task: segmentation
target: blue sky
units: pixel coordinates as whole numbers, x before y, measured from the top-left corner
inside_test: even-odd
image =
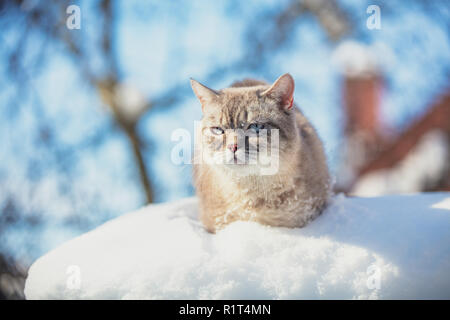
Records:
[[[200,81],[216,66],[230,64],[242,57],[246,45],[243,35],[247,21],[264,6],[276,7],[287,1],[248,1],[240,3],[238,10],[233,10],[228,1],[168,1],[154,2],[147,7],[136,1],[121,1],[118,5],[119,18],[116,49],[124,81],[133,85],[149,98],[156,96],[173,83],[188,82],[191,76]],[[52,223],[39,232],[40,243],[33,256],[44,252],[81,231],[67,228],[64,219],[74,214],[90,218],[91,226],[141,206],[144,199],[126,141],[120,133],[114,131],[99,148],[81,150],[74,155],[73,192],[75,199],[70,201],[59,193],[55,177],[57,170],[48,172],[37,188],[28,181],[25,163],[31,158],[45,159],[44,151],[36,148],[34,144],[36,125],[31,101],[27,101],[21,108],[17,107],[17,116],[12,120],[1,114],[0,134],[6,138],[1,145],[0,190],[12,190],[23,197],[23,203],[42,209]],[[448,36],[437,22],[412,4],[398,3],[389,7],[389,14],[384,15],[381,1],[382,30],[365,31],[364,26],[356,26],[364,31],[357,36],[348,38],[385,48],[384,54],[380,57],[386,84],[382,107],[383,120],[392,128],[405,127],[448,85],[450,46]],[[296,80],[295,100],[316,127],[325,144],[331,167],[335,169],[338,162],[343,118],[341,111],[340,83],[341,75],[331,60],[335,47],[314,19],[305,18],[298,27],[291,31],[293,35],[288,46],[274,54],[265,68],[266,81],[272,81],[285,72],[290,72]],[[81,142],[104,126],[110,125],[105,109],[95,92],[80,79],[76,65],[63,53],[54,48],[48,49],[49,61],[42,73],[33,79],[32,84],[56,130],[61,141],[70,145]],[[158,202],[169,201],[190,195],[190,166],[175,166],[170,160],[170,152],[175,143],[170,140],[171,132],[178,128],[185,128],[193,132],[193,122],[201,118],[201,109],[193,93],[188,93],[183,101],[167,111],[163,110],[144,116],[138,127],[151,142],[146,158],[151,169]],[[7,105],[13,91],[2,67],[0,67],[0,104]],[[263,76],[236,71],[208,85],[217,88],[224,87],[237,78]],[[80,5],[82,14],[82,27],[95,33],[89,9],[90,1],[82,1]],[[367,1],[343,1],[357,17],[366,17]],[[22,239],[24,230],[13,230],[8,241],[15,243]],[[97,204],[96,208],[85,205],[86,197]],[[17,35],[11,32],[4,40],[5,45]],[[0,51],[0,58],[4,60],[4,53]],[[102,62],[93,61],[94,66]]]

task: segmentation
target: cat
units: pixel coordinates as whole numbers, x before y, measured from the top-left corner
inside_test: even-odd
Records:
[[[291,228],[302,227],[319,215],[326,205],[330,196],[330,177],[323,145],[314,128],[293,101],[294,80],[290,74],[284,74],[271,85],[263,81],[248,79],[233,83],[230,87],[218,91],[211,89],[191,78],[191,86],[202,107],[202,116],[199,134],[195,140],[203,159],[194,159],[193,172],[193,183],[199,200],[200,220],[209,232],[214,233],[234,221],[254,221],[265,225]],[[255,162],[263,149],[272,151],[269,156],[264,152],[266,158],[274,155],[274,161],[279,161],[275,171],[264,174],[265,165]]]

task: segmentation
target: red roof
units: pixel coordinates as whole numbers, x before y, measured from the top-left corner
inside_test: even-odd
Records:
[[[418,143],[423,136],[428,132],[434,129],[442,129],[450,138],[450,90],[448,90],[446,94],[436,101],[424,116],[414,123],[401,134],[391,143],[388,144],[376,157],[361,168],[358,175],[359,176],[382,169],[392,168],[398,163],[402,161],[407,155]]]

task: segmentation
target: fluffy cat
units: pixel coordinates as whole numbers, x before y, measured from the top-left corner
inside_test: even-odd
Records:
[[[320,214],[326,204],[330,194],[330,178],[323,146],[314,128],[293,102],[294,80],[290,74],[284,74],[271,85],[265,82],[249,79],[234,83],[231,87],[216,91],[209,88],[192,79],[191,85],[202,106],[203,116],[201,122],[201,131],[197,138],[196,144],[203,159],[194,158],[194,183],[200,206],[200,219],[208,231],[215,232],[235,220],[255,221],[266,225],[284,227],[301,227]],[[266,163],[260,164],[257,159],[271,159],[277,163],[276,170],[268,173],[264,171]]]

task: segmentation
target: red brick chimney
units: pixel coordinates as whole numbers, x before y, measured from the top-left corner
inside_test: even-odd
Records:
[[[351,135],[355,133],[362,132],[371,140],[379,135],[379,116],[382,84],[381,77],[374,74],[374,75],[358,77],[352,76],[346,76],[343,85],[343,101],[346,118],[345,131],[346,135]]]
[[[380,109],[383,83],[381,73],[378,68],[377,61],[370,49],[361,44],[351,42],[342,44],[336,51],[335,58],[342,72],[342,100],[344,119],[344,132],[343,150],[341,156],[341,163],[338,174],[337,189],[340,191],[347,191],[360,168],[374,157],[382,145],[381,132]]]

